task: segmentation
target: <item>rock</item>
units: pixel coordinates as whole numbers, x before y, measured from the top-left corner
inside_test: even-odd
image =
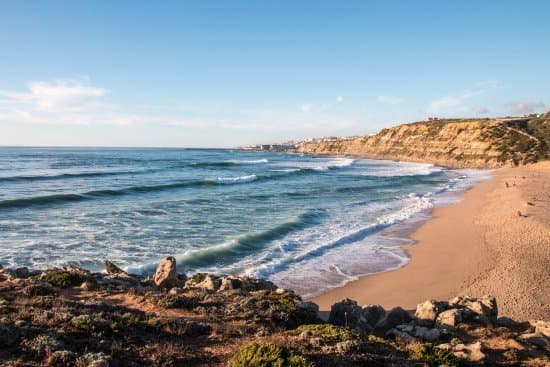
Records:
[[[171,288],[168,293],[170,295],[177,295],[182,293],[183,291],[183,289],[182,288],[174,287],[175,288]]]
[[[392,336],[399,340],[403,341],[407,343],[415,342],[415,338],[406,332],[399,330],[395,328],[391,328],[393,329],[388,330],[385,334],[386,337],[390,336],[391,337]]]
[[[110,367],[111,358],[107,354],[99,352],[101,353],[87,353],[77,359],[77,365],[89,367]]]
[[[97,288],[97,284],[95,282],[89,281],[85,281],[80,285],[80,289],[85,291],[89,291],[93,290]]]
[[[534,321],[530,321],[531,326],[535,327],[535,332],[543,335],[550,339],[550,322],[546,321],[538,320]]]
[[[54,294],[54,290],[53,286],[49,283],[45,282],[38,282],[29,285],[23,289],[23,294],[29,297],[38,296],[43,296],[47,295]]]
[[[463,311],[459,309],[449,309],[451,310],[444,311],[439,314],[436,319],[436,325],[439,327],[455,327],[458,323],[462,322],[463,316]]]
[[[409,313],[400,307],[395,307],[386,313],[383,318],[379,320],[375,327],[375,331],[379,333],[385,333],[386,331],[395,327],[398,325],[406,323],[410,321],[411,317]]]
[[[61,351],[56,351],[52,353],[49,357],[47,361],[48,366],[57,366],[61,367],[74,365],[77,355],[73,352],[66,350],[59,350]]]
[[[127,272],[126,272],[117,266],[109,260],[105,260],[105,266],[107,274],[112,275],[127,274]]]
[[[359,342],[355,340],[344,340],[344,341],[336,343],[334,347],[337,353],[342,353],[342,354],[351,352],[356,350],[359,349]]]
[[[16,343],[16,342],[18,338],[16,334],[9,326],[5,325],[0,325],[0,346],[10,346]]]
[[[305,310],[313,314],[317,315],[319,311],[319,307],[316,303],[309,301],[296,301],[295,303],[298,308]]]
[[[329,317],[328,322],[334,325],[343,326],[348,327],[354,329],[362,329],[361,321],[362,315],[362,310],[360,306],[358,306],[357,302],[346,298],[346,299],[332,305]]]
[[[26,267],[19,267],[15,269],[14,268],[13,275],[14,277],[19,278],[27,278],[29,275],[29,269]]]
[[[430,342],[434,342],[438,340],[441,336],[441,331],[435,328],[431,329],[424,327],[420,326],[416,326],[414,330],[414,336],[419,338]]]
[[[499,326],[510,328],[514,328],[519,326],[522,323],[517,322],[510,318],[506,317],[501,317],[496,320],[496,324]]]
[[[370,328],[371,329],[373,329],[380,319],[384,316],[386,312],[382,306],[378,305],[367,305],[362,308],[362,317],[366,323]]]
[[[242,281],[235,277],[225,276],[220,278],[220,285],[219,290],[222,291],[240,289],[242,285]]]
[[[453,354],[459,358],[468,360],[472,362],[479,362],[483,361],[486,357],[482,350],[482,346],[480,342],[476,342],[468,345],[460,344],[456,345],[453,349]]]
[[[439,313],[445,310],[445,309],[448,304],[445,302],[439,302],[432,300],[429,300],[417,305],[415,316],[421,324],[430,326],[433,325]]]
[[[181,284],[180,280],[176,271],[176,259],[173,257],[164,257],[160,262],[157,268],[153,278],[155,285],[161,288],[171,288],[180,286]]]
[[[287,290],[283,288],[276,288],[275,291],[276,294],[283,294],[287,292]]]
[[[525,342],[544,348],[546,348],[549,344],[547,339],[542,335],[538,333],[527,333],[519,336],[518,339]]]
[[[495,297],[485,296],[481,298],[474,298],[466,296],[458,296],[448,302],[451,307],[463,307],[468,309],[478,315],[482,315],[486,317],[492,321],[496,321],[498,317],[498,309]]]
[[[209,274],[207,274],[204,279],[199,283],[196,286],[203,289],[211,291],[217,291],[220,287],[221,282],[220,279],[216,277]]]

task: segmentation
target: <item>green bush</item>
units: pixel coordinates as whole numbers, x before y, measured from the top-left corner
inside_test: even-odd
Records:
[[[82,281],[81,277],[77,274],[70,272],[62,270],[54,270],[47,272],[43,279],[44,281],[49,283],[56,287],[65,288],[80,285]]]
[[[359,339],[361,338],[360,334],[348,328],[343,327],[330,324],[309,324],[305,325],[302,325],[295,329],[295,333],[299,335],[304,332],[309,332],[315,337],[320,337],[336,341],[340,341],[354,339]]]
[[[242,347],[237,354],[233,357],[229,363],[228,367],[313,367],[313,364],[304,357],[298,354],[293,353],[289,353],[284,349],[274,344],[264,344],[252,343]]]
[[[452,352],[443,350],[438,348],[434,348],[431,344],[423,344],[411,351],[409,355],[411,359],[425,363],[431,366],[439,366],[443,365],[448,366],[457,366],[457,361]]]

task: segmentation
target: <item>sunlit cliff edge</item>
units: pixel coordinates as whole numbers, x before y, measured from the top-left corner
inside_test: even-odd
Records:
[[[417,162],[428,162],[454,168],[494,168],[529,164],[550,158],[550,113],[522,117],[491,119],[447,119],[409,123],[384,129],[374,135],[345,138],[318,139],[299,143],[294,150],[299,153],[339,155],[350,155],[370,158],[399,160]]]

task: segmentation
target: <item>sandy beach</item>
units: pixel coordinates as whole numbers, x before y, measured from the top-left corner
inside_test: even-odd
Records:
[[[411,309],[426,299],[448,299],[458,295],[481,296],[487,294],[497,297],[500,315],[522,320],[550,318],[550,209],[550,162],[542,162],[530,167],[494,169],[492,178],[473,187],[462,195],[462,201],[452,205],[435,208],[432,212],[433,218],[423,224],[410,235],[416,244],[406,247],[411,259],[405,267],[389,272],[366,276],[313,299],[326,312],[332,304],[344,298],[351,298],[362,304],[380,304],[385,307],[400,306]]]

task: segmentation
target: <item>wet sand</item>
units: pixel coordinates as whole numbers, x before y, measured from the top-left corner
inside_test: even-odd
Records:
[[[448,299],[460,294],[479,296],[486,294],[495,296],[499,304],[500,315],[522,320],[537,318],[550,319],[550,257],[550,162],[542,162],[532,166],[494,170],[492,179],[480,183],[464,193],[460,203],[435,208],[432,213],[433,218],[423,224],[410,235],[416,243],[406,248],[410,256],[409,264],[399,269],[384,273],[366,276],[313,299],[326,312],[332,304],[344,298],[354,299],[360,304],[380,304],[387,308],[398,305],[413,310],[417,304],[427,299]]]

